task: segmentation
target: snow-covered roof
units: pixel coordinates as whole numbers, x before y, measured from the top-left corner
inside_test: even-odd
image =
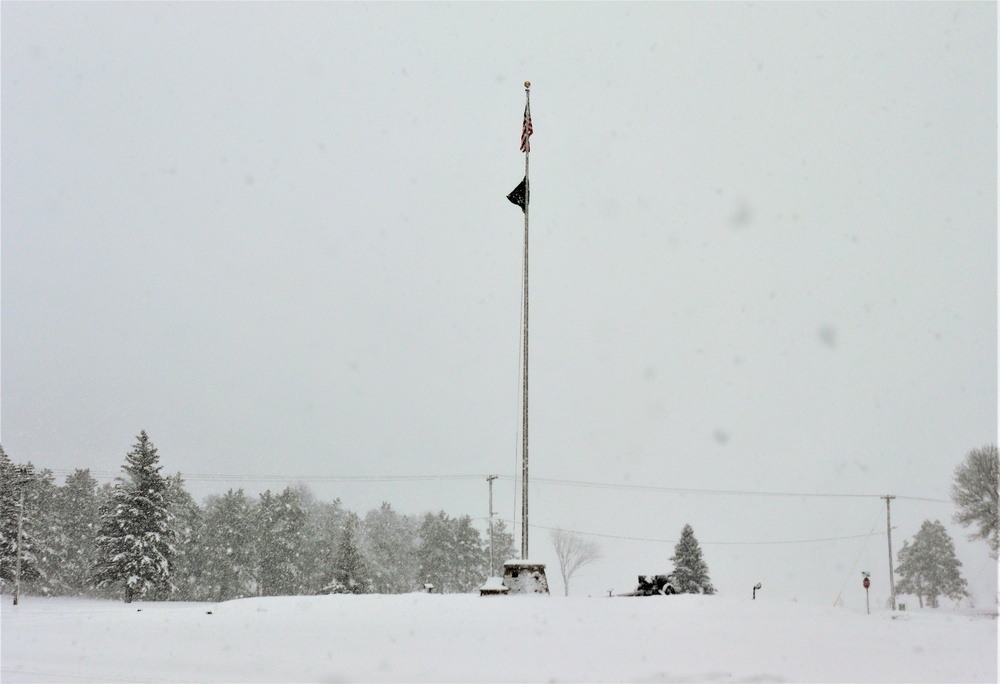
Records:
[[[498,589],[506,589],[506,588],[501,577],[489,577],[486,581],[480,588],[483,589],[493,590]]]
[[[504,566],[509,566],[514,565],[521,566],[526,565],[539,566],[543,566],[546,564],[543,562],[529,559],[525,560],[513,559],[504,562]]]

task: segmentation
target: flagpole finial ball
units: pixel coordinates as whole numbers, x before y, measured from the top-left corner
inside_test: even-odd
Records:
[[[528,87],[529,89],[531,85],[530,81],[526,81],[524,82],[524,86],[527,90]]]

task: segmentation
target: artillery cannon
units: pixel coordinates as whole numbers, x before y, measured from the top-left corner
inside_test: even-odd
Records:
[[[634,591],[623,595],[625,596],[642,596],[669,595],[678,593],[675,576],[671,573],[666,575],[638,575],[638,588]]]

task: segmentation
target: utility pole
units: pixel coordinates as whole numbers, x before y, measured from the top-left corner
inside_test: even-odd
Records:
[[[490,552],[490,577],[495,577],[494,548],[493,519],[493,481],[497,479],[498,475],[489,475],[487,478],[489,490],[489,530]]]
[[[24,506],[24,488],[25,484],[22,478],[20,490],[20,499],[18,521],[16,558],[15,577],[15,582],[13,596],[13,605],[18,606],[21,570],[23,518]]]
[[[894,580],[893,558],[892,553],[891,520],[890,501],[896,497],[893,495],[886,495],[880,498],[886,499],[887,513],[887,535],[889,563],[889,576],[891,600],[891,610],[896,611],[896,596]]]

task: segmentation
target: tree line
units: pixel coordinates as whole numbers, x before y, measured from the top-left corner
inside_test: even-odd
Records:
[[[20,590],[37,595],[80,596],[152,600],[221,601],[240,597],[332,593],[405,593],[433,584],[435,592],[470,592],[482,584],[489,572],[489,539],[483,539],[468,515],[453,517],[443,512],[404,516],[385,503],[361,516],[344,508],[339,500],[320,502],[304,485],[290,486],[279,492],[265,491],[254,498],[240,489],[209,497],[200,506],[185,489],[182,475],[164,476],[155,446],[143,430],[127,456],[120,475],[113,484],[99,485],[87,469],[77,469],[58,487],[51,471],[13,463],[0,445],[0,580],[8,591],[18,577],[18,540],[20,539]],[[501,520],[494,525],[494,555],[500,559],[515,556],[513,538]]]
[[[387,502],[361,516],[344,508],[339,500],[319,502],[304,485],[290,486],[279,492],[265,491],[255,498],[237,488],[198,504],[185,489],[181,475],[163,476],[157,450],[144,431],[139,434],[114,484],[99,485],[87,469],[77,469],[58,487],[51,470],[36,471],[32,463],[16,465],[0,447],[0,590],[18,580],[26,592],[42,595],[78,595],[153,600],[221,601],[240,597],[329,593],[404,593],[432,584],[439,593],[470,592],[482,584],[489,573],[489,539],[483,539],[468,515],[453,518],[442,511],[414,516],[397,513]],[[951,539],[941,522],[926,520],[912,540],[905,541],[897,556],[897,593],[916,595],[921,605],[937,607],[939,595],[956,600],[969,595]],[[998,552],[998,473],[1000,462],[996,444],[971,450],[955,469],[952,496],[958,510],[954,521],[973,529],[969,539],[986,541],[994,558]],[[681,593],[715,593],[692,526],[686,524],[672,556],[675,580]],[[567,595],[571,576],[580,568],[601,558],[598,546],[558,529],[552,534]],[[501,520],[494,525],[494,558],[515,558],[514,539]]]

